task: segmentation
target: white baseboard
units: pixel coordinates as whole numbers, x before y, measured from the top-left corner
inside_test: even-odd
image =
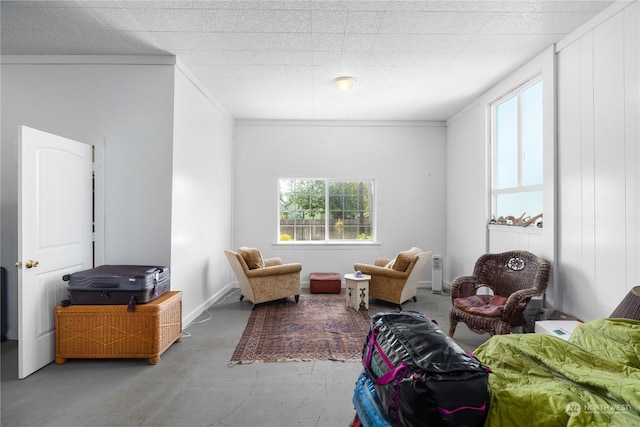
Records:
[[[219,300],[222,299],[227,292],[234,287],[232,284],[228,284],[202,303],[189,313],[183,315],[182,321],[183,323],[183,330],[207,309],[214,304]]]

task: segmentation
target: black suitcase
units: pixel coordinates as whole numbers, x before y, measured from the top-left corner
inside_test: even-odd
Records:
[[[77,272],[63,276],[63,280],[69,282],[67,287],[70,303],[82,305],[112,305],[129,304],[129,310],[133,310],[136,303],[146,303],[152,301],[170,290],[170,272],[168,267],[156,266],[128,265],[104,265],[91,269]]]

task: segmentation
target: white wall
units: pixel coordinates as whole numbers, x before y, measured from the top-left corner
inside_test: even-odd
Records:
[[[488,155],[484,130],[484,118],[483,109],[476,103],[454,119],[448,122],[447,131],[446,197],[447,239],[444,269],[444,281],[449,285],[454,277],[472,274],[476,259],[487,251],[487,220],[489,213],[489,200],[487,195],[488,177]]]
[[[174,58],[153,58],[57,57],[3,57],[1,106],[2,112],[2,216],[1,220],[2,266],[7,269],[9,293],[9,338],[17,339],[17,277],[13,265],[17,258],[17,130],[19,125],[25,125],[88,143],[104,143],[105,219],[104,263],[160,264],[169,265],[171,261],[171,191]]]
[[[231,239],[232,211],[231,207],[232,191],[233,119],[206,94],[200,91],[188,71],[181,66],[176,70],[173,158],[173,184],[171,250],[172,288],[183,290],[183,317],[186,325],[196,317],[227,290],[231,281],[229,265],[222,251],[230,245]]]
[[[640,120],[639,99],[639,22],[639,3],[635,2],[621,11],[617,5],[585,31],[558,46],[558,181],[559,197],[558,258],[560,301],[564,310],[587,320],[609,315],[629,290],[640,281],[640,231],[640,179],[639,175],[640,151],[638,124]]]
[[[477,254],[486,243],[486,251],[495,252],[514,248],[530,250],[552,261],[553,281],[547,293],[547,302],[555,308],[587,320],[609,315],[631,287],[640,282],[640,184],[639,87],[640,66],[639,3],[616,2],[608,9],[552,48],[523,66],[447,122],[447,254],[449,265],[446,276],[449,281],[458,275],[471,273]],[[557,97],[556,137],[548,137],[549,128],[545,128],[544,225],[543,230],[512,229],[496,226],[484,227],[479,218],[481,210],[488,217],[488,190],[489,162],[484,160],[489,153],[486,105],[493,99],[539,71],[543,71],[547,114],[555,108],[546,101]],[[544,116],[547,123],[555,119]],[[461,211],[469,218],[465,223]],[[477,194],[484,191],[484,200]]]
[[[527,250],[554,263],[555,235],[555,189],[554,185],[555,165],[555,91],[553,55],[553,48],[549,48],[508,76],[447,122],[447,221],[447,257],[450,266],[446,270],[446,281],[450,282],[455,277],[472,273],[475,262],[480,255],[486,252],[497,253],[514,249]],[[490,204],[491,158],[490,135],[490,104],[538,75],[542,75],[543,87],[543,101],[545,110],[543,123],[544,178],[544,229],[501,226],[487,226],[491,213]],[[553,301],[554,286],[551,279],[547,294],[548,300]],[[532,216],[538,213],[528,212]]]
[[[302,278],[303,286],[308,286],[308,275],[313,272],[337,272],[342,274],[352,272],[354,262],[372,262],[379,256],[393,257],[399,251],[415,245],[442,254],[445,249],[445,129],[442,123],[259,122],[236,122],[234,248],[245,245],[259,248],[265,257],[278,255],[286,262],[299,262],[303,264]],[[377,219],[379,244],[370,246],[356,245],[277,245],[277,181],[278,177],[364,178],[375,179],[377,188]],[[422,287],[431,279],[430,263],[422,279]]]

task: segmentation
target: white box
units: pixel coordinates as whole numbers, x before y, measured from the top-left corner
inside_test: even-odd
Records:
[[[581,322],[574,320],[546,320],[535,322],[535,333],[543,334],[552,335],[567,341],[575,329]]]

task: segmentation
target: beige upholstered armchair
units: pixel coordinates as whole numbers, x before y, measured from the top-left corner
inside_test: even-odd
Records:
[[[543,295],[548,285],[551,266],[549,262],[529,252],[515,250],[493,254],[484,254],[476,261],[472,275],[458,277],[453,280],[451,286],[451,297],[453,306],[450,312],[450,325],[449,336],[453,336],[458,322],[464,322],[471,331],[480,334],[484,333],[495,334],[509,334],[512,327],[520,326],[527,327],[523,312],[532,297]],[[482,287],[490,288],[494,295],[478,295],[478,290]]]
[[[254,304],[261,303],[294,296],[298,303],[301,288],[300,281],[301,264],[297,263],[283,264],[281,258],[269,258],[263,259],[258,249],[242,247],[236,252],[229,250],[224,251],[239,282],[240,290],[240,300],[242,301],[245,297]]]
[[[417,288],[418,282],[432,254],[432,251],[424,251],[418,247],[414,247],[409,250],[401,252],[393,259],[385,258],[379,258],[374,261],[374,265],[356,263],[354,266],[354,271],[360,271],[364,274],[371,276],[369,287],[369,297],[374,298],[396,304],[402,309],[402,303],[412,298],[416,301]]]

